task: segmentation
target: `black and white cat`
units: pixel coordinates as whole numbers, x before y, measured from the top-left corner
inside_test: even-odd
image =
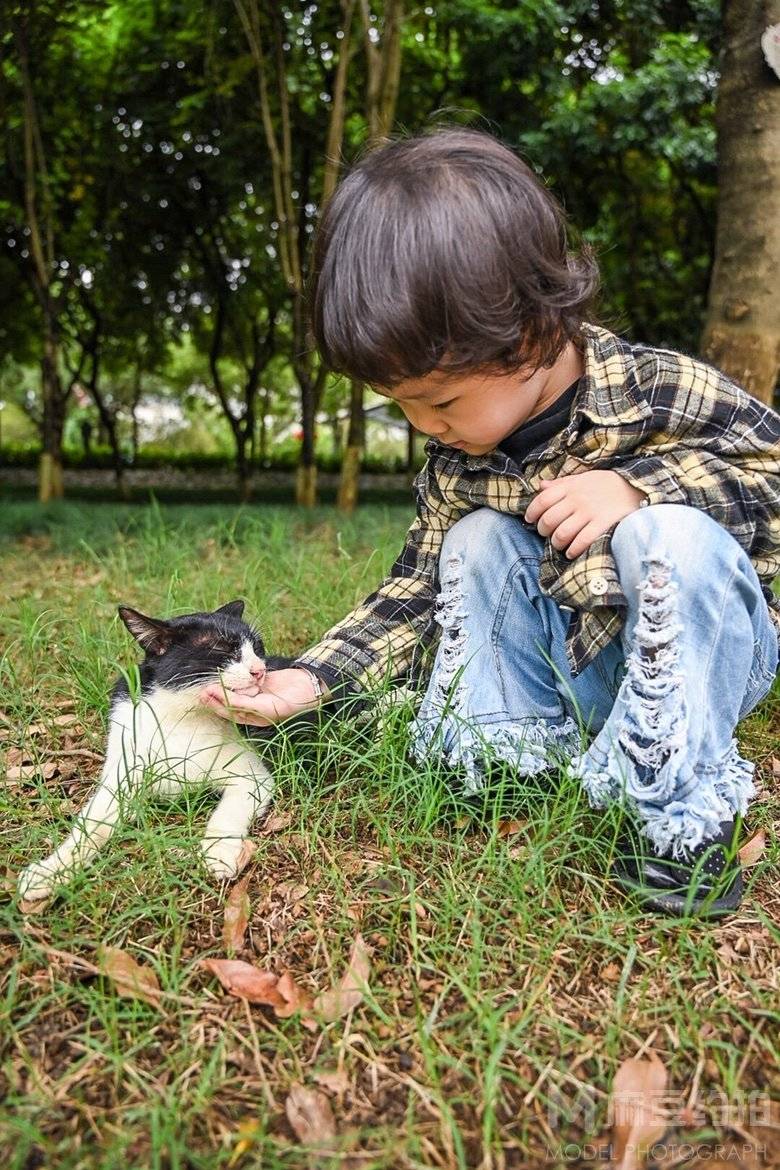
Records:
[[[163,797],[175,795],[192,782],[208,782],[222,790],[222,796],[209,820],[201,848],[206,867],[219,880],[236,876],[244,841],[254,819],[267,808],[273,793],[272,776],[249,741],[229,722],[217,716],[198,701],[202,687],[220,681],[228,689],[253,696],[261,691],[267,670],[289,665],[290,659],[267,659],[260,634],[242,620],[244,601],[234,601],[212,612],[200,612],[164,620],[150,618],[131,608],[119,607],[119,616],[147,654],[139,669],[140,692],[133,696],[124,677],[116,682],[111,697],[106,755],[98,785],[79,814],[69,835],[49,857],[24,869],[18,879],[19,896],[29,901],[47,898],[93,856],[109,838],[120,820],[132,816],[134,802],[142,791]],[[257,739],[270,734],[254,726],[243,729]]]

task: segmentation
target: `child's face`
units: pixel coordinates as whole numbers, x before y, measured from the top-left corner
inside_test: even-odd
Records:
[[[530,374],[522,370],[512,374],[497,372],[475,372],[456,376],[436,370],[420,378],[406,380],[389,391],[379,390],[397,402],[416,430],[474,455],[484,454],[494,449],[499,443],[527,420],[539,405],[543,405],[550,369],[542,369]]]

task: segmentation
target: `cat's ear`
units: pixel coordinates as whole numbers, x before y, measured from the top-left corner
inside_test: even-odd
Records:
[[[245,605],[244,600],[235,600],[222,606],[214,612],[217,614],[223,614],[235,619],[240,620],[242,617]]]
[[[119,606],[118,612],[121,619],[129,631],[147,653],[161,655],[169,648],[172,640],[172,631],[170,625],[165,621],[148,617],[129,607]]]

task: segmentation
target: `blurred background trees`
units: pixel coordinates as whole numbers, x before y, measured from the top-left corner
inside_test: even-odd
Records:
[[[298,463],[298,502],[315,502],[317,464],[341,469],[340,505],[352,509],[365,447],[403,466],[415,457],[403,425],[374,395],[328,376],[312,347],[304,312],[309,244],[320,208],[344,167],[381,136],[449,122],[474,125],[501,135],[540,171],[599,255],[603,276],[602,321],[632,338],[706,354],[768,401],[777,380],[778,214],[768,193],[780,159],[780,84],[759,54],[763,5],[751,0],[694,0],[540,0],[533,5],[481,0],[333,0],[287,4],[269,0],[128,0],[30,0],[5,5],[0,76],[4,162],[0,198],[0,441],[6,459],[40,458],[40,498],[61,494],[63,459],[109,462],[122,491],[126,466],[166,451],[223,459],[235,468],[238,490],[247,498],[255,471],[278,461]],[[721,69],[725,68],[718,118],[722,201],[718,220],[716,100]],[[753,271],[775,290],[759,303],[750,292]],[[751,134],[741,154],[733,139],[748,120]],[[713,287],[706,335],[702,343],[709,287]],[[744,150],[768,160],[754,167]]]

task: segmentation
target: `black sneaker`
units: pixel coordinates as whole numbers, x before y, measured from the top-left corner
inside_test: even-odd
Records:
[[[734,821],[721,822],[719,834],[693,849],[686,859],[677,860],[652,854],[650,843],[635,828],[618,839],[613,875],[617,883],[626,889],[635,892],[647,907],[669,915],[708,918],[722,916],[736,910],[741,901],[743,890],[741,867],[736,852]]]

